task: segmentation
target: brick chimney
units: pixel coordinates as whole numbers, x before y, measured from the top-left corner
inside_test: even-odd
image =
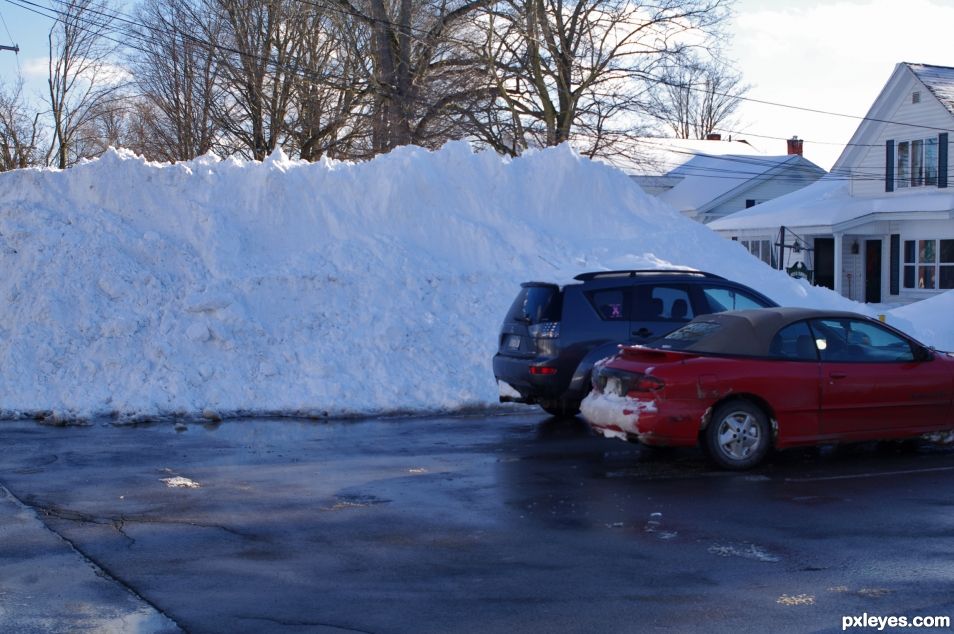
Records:
[[[796,155],[803,156],[803,141],[796,136],[791,137],[793,138],[787,140],[787,155]]]
[[[706,135],[706,140],[713,141],[721,141],[721,134],[717,133],[710,133]]]

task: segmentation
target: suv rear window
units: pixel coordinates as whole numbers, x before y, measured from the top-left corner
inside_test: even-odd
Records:
[[[556,285],[532,284],[522,286],[507,315],[506,320],[525,322],[532,324],[547,322],[559,321],[562,311],[562,302],[563,294]]]

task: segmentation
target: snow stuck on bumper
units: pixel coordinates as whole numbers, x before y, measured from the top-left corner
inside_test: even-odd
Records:
[[[633,438],[638,438],[641,433],[638,424],[641,412],[656,412],[656,404],[650,400],[643,400],[598,392],[594,390],[581,402],[581,413],[593,429],[605,437],[626,440]]]

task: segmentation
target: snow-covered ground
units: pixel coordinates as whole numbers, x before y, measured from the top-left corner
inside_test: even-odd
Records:
[[[121,151],[66,171],[24,170],[0,175],[0,416],[53,412],[60,417],[191,415],[258,413],[329,415],[440,411],[495,404],[498,395],[490,365],[501,319],[523,280],[569,281],[579,271],[685,265],[743,281],[783,304],[871,310],[762,265],[745,250],[642,193],[621,171],[581,158],[564,146],[509,161],[491,153],[474,154],[465,143],[453,143],[436,152],[405,147],[367,163],[298,163],[277,153],[262,163],[207,158],[176,165],[150,164]],[[888,319],[932,345],[954,349],[950,316],[954,293],[892,311]]]

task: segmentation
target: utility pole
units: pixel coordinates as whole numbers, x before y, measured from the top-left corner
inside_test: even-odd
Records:
[[[18,54],[19,50],[19,49],[18,45],[14,44],[16,45],[10,46],[0,45],[0,51],[4,50],[8,50],[12,51],[16,54]]]

